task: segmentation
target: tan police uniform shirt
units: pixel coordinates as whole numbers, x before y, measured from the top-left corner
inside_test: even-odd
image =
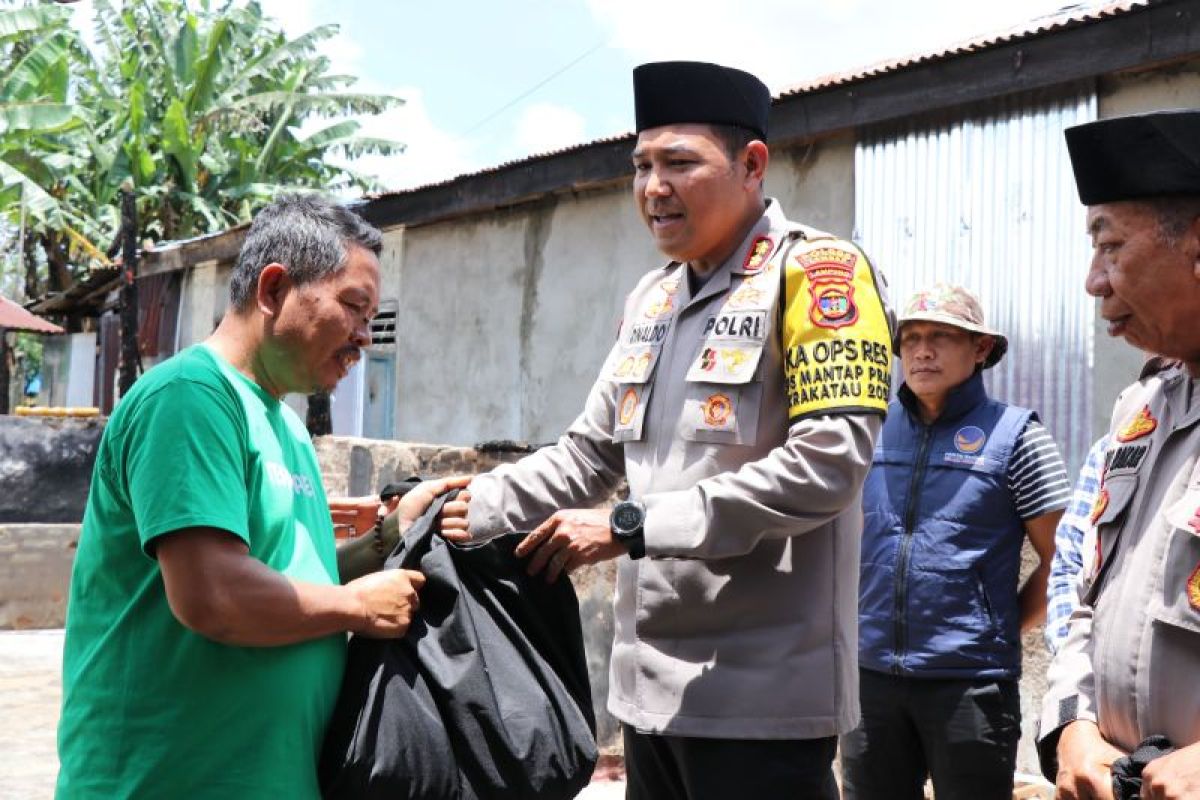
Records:
[[[557,444],[472,481],[469,525],[479,537],[532,529],[554,511],[601,500],[627,475],[631,496],[646,503],[645,559],[620,558],[615,596],[615,633],[611,664],[609,711],[638,730],[684,735],[737,738],[811,738],[843,733],[857,723],[857,592],[862,488],[887,402],[890,359],[889,315],[875,270],[852,244],[787,221],[773,200],[746,240],[692,297],[685,266],[674,263],[645,275],[627,299],[620,334],[580,416]]]
[[[1194,689],[1200,666],[1200,423],[1200,388],[1180,366],[1144,379],[1126,390],[1116,404],[1100,490],[1093,513],[1097,538],[1091,540],[1091,567],[1085,569],[1080,588],[1083,604],[1070,620],[1067,640],[1052,662],[1041,722],[1039,747],[1048,775],[1057,771],[1054,750],[1061,727],[1075,719],[1096,721],[1106,741],[1130,752],[1147,736],[1162,734],[1178,747],[1200,741],[1200,693]]]

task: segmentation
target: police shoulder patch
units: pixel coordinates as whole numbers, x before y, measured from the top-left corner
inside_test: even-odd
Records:
[[[1147,403],[1116,435],[1117,442],[1126,443],[1151,434],[1157,427],[1157,422]]]

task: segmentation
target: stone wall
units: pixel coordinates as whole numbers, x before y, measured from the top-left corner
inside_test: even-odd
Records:
[[[71,570],[80,528],[78,524],[0,524],[0,630],[15,630],[37,628],[56,628],[64,625]]]
[[[87,498],[95,455],[104,424],[101,418],[84,419],[0,416],[0,523],[77,523],[81,521]]]

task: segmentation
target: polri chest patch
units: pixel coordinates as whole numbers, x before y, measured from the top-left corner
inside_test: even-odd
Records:
[[[706,322],[701,335],[708,341],[742,341],[759,343],[764,342],[768,332],[767,315],[766,310],[728,311],[723,308],[720,313],[710,316]]]

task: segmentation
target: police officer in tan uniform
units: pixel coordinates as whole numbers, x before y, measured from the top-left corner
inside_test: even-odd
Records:
[[[789,221],[761,187],[767,163],[768,89],[748,73],[707,63],[671,62],[643,65],[634,71],[638,137],[633,153],[634,195],[643,219],[669,263],[646,274],[628,296],[618,337],[581,414],[557,444],[472,481],[468,505],[452,504],[443,525],[466,524],[475,538],[533,529],[519,549],[551,580],[582,565],[619,557],[608,709],[623,722],[630,798],[836,798],[830,767],[838,735],[857,723],[857,588],[862,485],[887,403],[891,336],[879,279],[866,257],[851,243]],[[624,476],[631,496],[609,512],[579,508],[603,500]]]
[[[1200,797],[1200,531],[1200,284],[1200,111],[1179,111],[1110,119],[1068,129],[1066,137],[1095,252],[1085,286],[1097,298],[1109,331],[1141,349],[1179,359],[1182,364],[1145,377],[1124,392],[1115,405],[1099,495],[1092,512],[1096,537],[1081,586],[1082,606],[1071,616],[1067,638],[1052,664],[1041,719],[1039,749],[1046,775],[1056,781],[1061,798],[1113,798],[1112,764],[1152,736],[1163,736],[1178,750],[1149,762],[1142,772],[1142,799]]]

